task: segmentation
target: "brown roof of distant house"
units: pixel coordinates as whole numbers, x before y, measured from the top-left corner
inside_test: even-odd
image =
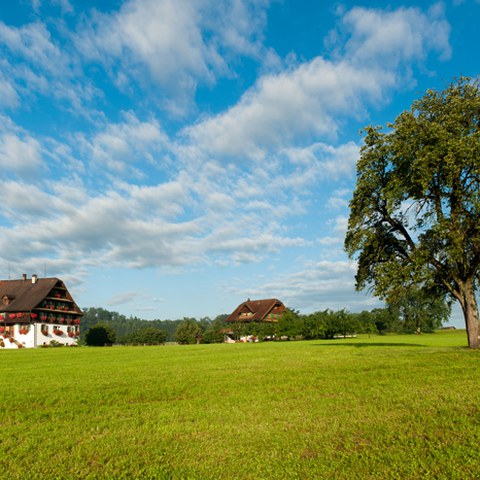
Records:
[[[262,300],[248,300],[239,305],[226,320],[228,322],[240,321],[244,322],[261,321],[267,320],[267,315],[272,314],[281,315],[286,309],[283,303],[277,299],[264,299]]]
[[[65,288],[63,282],[57,278],[37,278],[34,283],[31,279],[9,280],[0,280],[0,312],[28,312],[38,307],[43,300],[49,295],[53,288],[59,284]],[[6,296],[9,300],[8,305],[3,304],[3,300]],[[81,315],[81,311],[73,301],[77,313]]]

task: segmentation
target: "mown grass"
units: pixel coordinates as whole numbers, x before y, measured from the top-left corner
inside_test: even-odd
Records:
[[[157,478],[163,479],[468,479],[480,478],[479,446],[480,442],[480,353],[465,349],[465,332],[444,332],[431,335],[379,337],[325,341],[221,345],[55,349],[5,351],[0,354],[1,441],[0,476],[7,479],[70,478],[107,479]]]

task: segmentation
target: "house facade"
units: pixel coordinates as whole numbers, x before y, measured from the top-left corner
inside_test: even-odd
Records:
[[[226,319],[226,323],[233,323],[238,322],[242,323],[259,322],[277,323],[281,316],[286,310],[285,305],[277,299],[249,300],[248,300],[239,305]]]
[[[24,274],[20,280],[0,280],[0,349],[19,348],[33,348],[48,345],[54,341],[63,345],[76,345],[80,334],[80,321],[83,314],[64,285],[63,281],[57,278],[39,278],[34,274],[30,280]]]
[[[226,322],[231,326],[224,330],[224,343],[249,342],[257,342],[258,338],[257,334],[264,332],[260,335],[266,340],[275,338],[275,325],[286,310],[285,305],[277,299],[273,299],[251,300],[249,299],[241,304],[227,317]]]

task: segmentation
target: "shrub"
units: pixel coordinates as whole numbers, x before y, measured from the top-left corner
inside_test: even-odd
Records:
[[[115,343],[116,337],[114,329],[110,325],[104,324],[97,324],[88,330],[85,337],[85,341],[86,345],[91,346],[102,346],[111,345]]]

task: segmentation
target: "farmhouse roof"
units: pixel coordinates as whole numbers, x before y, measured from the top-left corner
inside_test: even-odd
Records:
[[[240,321],[244,322],[259,321],[274,321],[287,309],[280,300],[273,298],[274,299],[248,300],[239,305],[226,320],[228,322]]]
[[[54,287],[60,287],[66,291],[69,298],[71,298],[61,280],[55,277],[51,278],[38,278],[34,276],[31,280],[24,276],[23,279],[15,280],[0,280],[0,312],[25,312],[30,311],[38,307],[43,300],[50,295]],[[81,311],[72,300],[74,308],[77,314],[81,314]]]

